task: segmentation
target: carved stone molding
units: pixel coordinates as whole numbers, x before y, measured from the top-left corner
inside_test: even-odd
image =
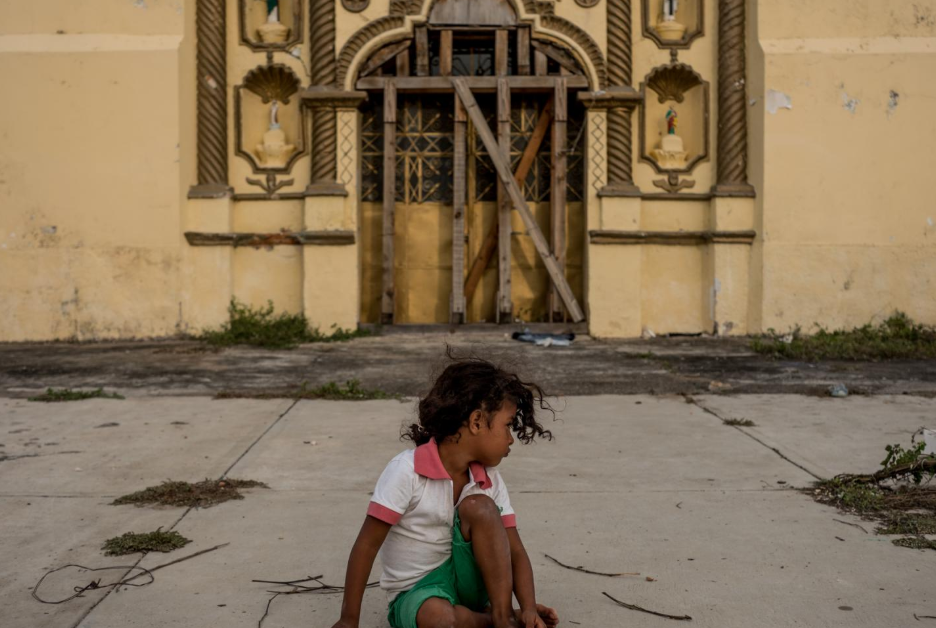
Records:
[[[357,13],[362,11],[366,9],[370,4],[370,0],[341,0],[344,9],[350,12]]]
[[[553,15],[541,15],[540,22],[543,28],[562,34],[568,37],[582,48],[588,56],[598,75],[598,84],[597,89],[605,89],[607,85],[607,67],[604,55],[594,39],[584,30],[566,19]]]
[[[646,86],[654,91],[657,95],[660,103],[672,100],[678,103],[683,103],[686,91],[704,83],[702,77],[687,64],[679,63],[674,63],[668,65],[655,68],[646,81]]]
[[[190,190],[189,196],[195,198],[224,196],[230,192],[227,179],[228,173],[228,152],[226,66],[226,4],[224,0],[198,0],[196,8],[197,54],[197,185]]]
[[[602,190],[602,195],[611,196],[632,196],[640,193],[633,181],[632,150],[632,112],[627,103],[610,109],[608,115],[608,183]],[[608,79],[612,89],[629,89],[632,93],[632,37],[631,0],[608,0],[607,9],[608,70]]]
[[[745,84],[746,79],[745,62],[745,0],[719,0],[718,81],[717,177],[713,193],[722,196],[754,196],[754,190],[747,180],[747,125],[746,116],[747,102]]]
[[[752,230],[734,231],[627,231],[605,230],[591,230],[589,234],[590,242],[596,244],[647,245],[662,245],[691,246],[710,243],[725,244],[737,244],[748,245],[752,244],[756,236],[756,232]]]
[[[578,5],[584,8],[590,8],[596,6],[600,0],[575,0]]]
[[[275,100],[288,105],[290,99],[298,90],[300,83],[298,76],[287,66],[283,64],[259,66],[249,71],[244,78],[243,87],[259,96],[265,104]]]
[[[379,18],[368,23],[352,35],[342,48],[338,56],[337,65],[337,82],[338,86],[344,86],[351,66],[357,53],[370,41],[384,32],[400,28],[404,25],[405,17],[392,15]]]
[[[335,86],[337,78],[337,64],[335,52],[335,0],[310,0],[310,67],[311,85],[316,86]],[[337,170],[336,162],[337,140],[337,127],[335,110],[319,109],[312,112],[312,127],[313,131],[310,188],[320,185],[333,185],[336,180]]]
[[[250,37],[250,28],[246,4],[256,0],[238,0],[238,16],[240,24],[240,43],[255,51],[289,50],[302,42],[303,16],[303,7],[306,0],[296,0],[291,15],[291,25],[289,35],[285,42],[277,43],[265,43],[254,37]],[[281,12],[283,7],[280,5]]]
[[[224,246],[241,247],[245,246],[262,247],[281,245],[344,245],[355,244],[355,235],[354,231],[334,230],[332,231],[311,231],[262,233],[204,232],[185,232],[185,237],[190,246]]]
[[[424,0],[390,0],[389,16],[419,15],[422,11]],[[555,0],[512,0],[513,2],[522,1],[524,9],[527,14],[552,15],[555,10]],[[581,0],[592,3],[592,5],[597,4],[598,0]],[[434,4],[436,0],[430,0],[429,4]]]

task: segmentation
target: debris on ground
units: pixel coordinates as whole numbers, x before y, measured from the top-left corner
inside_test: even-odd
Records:
[[[544,554],[544,556],[560,566],[564,568],[588,574],[610,577],[637,576],[642,575],[639,573],[632,572],[624,573],[608,573],[589,570],[581,566],[573,566],[565,564],[556,559],[548,554]]]
[[[176,531],[163,532],[160,528],[155,531],[146,533],[127,532],[120,536],[107,539],[101,549],[105,551],[105,555],[112,556],[118,556],[136,553],[161,552],[165,553],[183,547],[192,541],[184,537]]]
[[[98,398],[109,399],[126,399],[122,395],[115,393],[106,393],[101,387],[90,391],[84,390],[73,390],[68,388],[60,389],[47,388],[45,393],[31,397],[27,397],[28,401],[37,402],[48,402],[46,403],[76,401]]]
[[[830,397],[837,398],[845,398],[849,396],[849,391],[846,385],[841,383],[837,383],[832,385],[828,388],[828,393]]]
[[[286,581],[254,579],[252,582],[272,585],[283,587],[289,587],[289,590],[283,591],[272,591],[268,590],[272,595],[268,600],[263,614],[260,618],[258,624],[258,628],[262,628],[264,620],[269,615],[272,603],[275,599],[281,595],[306,594],[334,594],[344,592],[344,587],[340,586],[328,585],[322,582],[323,574],[318,576]],[[379,582],[371,582],[366,584],[365,589],[372,588],[378,586]],[[318,586],[313,587],[303,583],[315,582]]]
[[[265,483],[252,480],[227,478],[220,480],[212,480],[208,479],[195,483],[168,480],[157,486],[149,487],[137,492],[122,496],[113,501],[111,505],[135,504],[139,506],[152,504],[169,506],[205,508],[231,500],[240,500],[245,498],[237,489],[258,488],[270,488]]]
[[[389,393],[379,389],[366,389],[358,379],[352,379],[341,385],[334,382],[329,382],[320,386],[309,388],[306,382],[297,388],[251,390],[228,390],[217,392],[213,399],[277,399],[281,398],[300,399],[347,400],[353,401],[368,400],[393,399],[403,401],[403,396],[395,393]]]
[[[229,545],[229,543],[223,543],[159,565],[150,569],[144,568],[136,565],[132,566],[111,566],[96,568],[91,568],[76,564],[70,564],[50,570],[43,575],[33,588],[31,593],[33,598],[42,603],[55,605],[67,602],[78,597],[83,597],[83,593],[90,590],[100,590],[125,586],[141,587],[151,584],[155,579],[152,572],[193,558]],[[75,594],[60,600],[46,600],[39,596],[38,592],[44,580],[50,575],[69,568],[74,568],[80,572],[94,572],[112,570],[122,570],[126,576],[133,571],[140,572],[136,574],[113,583],[101,584],[101,579],[93,580],[86,585],[73,587]],[[148,577],[148,581],[135,583],[133,581],[144,576]]]
[[[908,450],[899,444],[886,445],[886,455],[879,470],[870,474],[842,474],[816,483],[813,489],[814,500],[836,507],[840,510],[877,523],[875,533],[881,535],[904,535],[892,541],[895,545],[920,549],[936,549],[936,543],[925,536],[936,534],[936,488],[930,484],[936,474],[936,455],[925,453],[927,442],[914,442]],[[857,524],[836,520],[861,529],[867,531]]]
[[[634,604],[623,602],[613,597],[606,592],[602,592],[602,594],[609,598],[618,605],[628,609],[642,612],[670,619],[684,621],[691,621],[692,617],[687,615],[677,616],[646,609]]]
[[[730,419],[722,419],[722,423],[727,426],[748,427],[756,427],[756,423],[749,419],[728,418]]]
[[[561,346],[565,347],[570,346],[575,337],[575,333],[560,333],[556,334],[548,333],[533,333],[527,328],[522,332],[515,332],[511,335],[512,339],[522,342],[532,343],[538,346],[542,346],[546,347],[553,346]]]

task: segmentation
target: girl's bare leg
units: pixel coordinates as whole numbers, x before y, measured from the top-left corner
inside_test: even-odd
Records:
[[[466,607],[458,605],[454,606],[447,600],[433,597],[426,600],[420,608],[417,614],[417,628],[491,628],[492,624],[490,615],[486,613],[476,613]]]
[[[518,626],[512,605],[513,582],[509,540],[501,519],[500,512],[492,499],[484,495],[473,495],[464,499],[458,508],[462,534],[465,540],[472,543],[474,556],[481,572],[491,605],[491,625],[495,628],[514,628]]]

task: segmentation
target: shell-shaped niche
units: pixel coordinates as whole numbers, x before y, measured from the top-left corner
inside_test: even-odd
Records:
[[[281,103],[288,104],[290,99],[298,90],[300,86],[300,79],[290,68],[282,64],[275,64],[266,66],[260,66],[249,71],[245,77],[243,85],[248,90],[261,97],[264,104],[269,103],[274,99]]]
[[[245,75],[243,83],[235,87],[236,153],[248,161],[254,173],[288,173],[297,159],[305,153],[306,139],[299,99],[293,98],[300,86],[300,79],[290,68],[281,64],[256,67]]]
[[[239,0],[240,34],[241,42],[254,50],[289,49],[301,42],[303,29],[303,0]]]
[[[642,28],[644,36],[654,41],[659,48],[674,49],[688,49],[693,41],[704,34],[704,10],[705,0],[642,0]]]
[[[708,158],[709,135],[709,84],[687,64],[675,63],[654,68],[641,85],[645,103],[641,106],[640,135],[641,159],[649,163],[657,172],[689,173],[699,162]]]

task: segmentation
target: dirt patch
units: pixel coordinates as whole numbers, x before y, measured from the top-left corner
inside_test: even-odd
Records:
[[[160,505],[182,507],[194,507],[205,508],[231,500],[240,500],[245,497],[237,489],[258,488],[270,488],[264,483],[252,480],[232,479],[206,480],[195,483],[168,480],[157,486],[149,487],[140,491],[120,497],[113,501],[112,505],[134,504],[139,506],[148,505]]]
[[[362,386],[358,380],[349,380],[343,385],[332,382],[316,387],[310,387],[305,383],[297,388],[287,388],[260,390],[235,390],[221,391],[215,395],[214,399],[275,399],[279,398],[302,399],[349,400],[353,401],[380,399],[392,399],[403,400],[401,395],[376,389],[368,389]]]
[[[124,399],[124,397],[116,393],[105,393],[103,387],[88,391],[65,389],[58,390],[51,388],[47,388],[45,393],[37,396],[29,397],[27,401],[38,402],[61,402],[78,401],[97,398],[110,399]]]

